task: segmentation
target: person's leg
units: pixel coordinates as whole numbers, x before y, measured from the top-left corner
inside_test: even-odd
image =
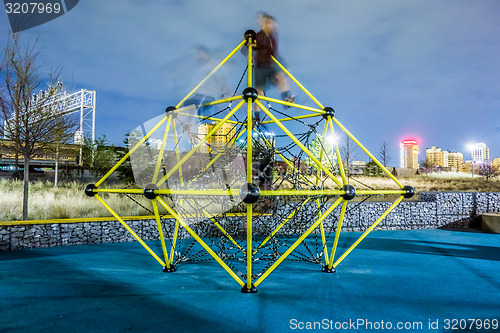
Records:
[[[288,86],[284,73],[280,71],[281,72],[276,73],[275,77],[274,78],[277,86],[281,93],[288,91]]]
[[[287,102],[293,103],[295,99],[295,96],[291,95],[288,86],[286,78],[283,72],[279,71],[281,72],[276,73],[275,77],[275,81],[282,96],[282,99]]]
[[[261,120],[260,119],[260,109],[254,102],[253,106],[254,118],[254,122],[259,125],[260,125]],[[256,87],[256,89],[258,93],[258,95],[264,95],[264,90],[260,87]]]
[[[254,72],[255,76],[255,80],[254,84],[257,91],[260,96],[264,95],[264,90],[266,83],[266,79],[267,73],[266,68],[256,66]],[[254,117],[254,124],[260,124],[260,108],[254,103],[253,107]]]

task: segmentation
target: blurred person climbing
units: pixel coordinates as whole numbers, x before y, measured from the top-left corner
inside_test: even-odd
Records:
[[[203,83],[197,91],[198,92],[184,102],[184,106],[191,105],[196,105],[198,114],[199,116],[203,117],[201,121],[203,123],[207,122],[206,117],[210,117],[214,112],[213,106],[200,106],[203,104],[213,102],[216,100],[222,99],[228,96],[229,92],[227,82],[227,78],[223,70],[220,69],[212,75],[210,79]],[[199,82],[211,73],[218,64],[213,58],[208,48],[203,45],[199,45],[196,50],[196,57],[199,68],[197,69],[200,76]]]
[[[259,95],[264,95],[264,91],[271,84],[276,85],[280,91],[282,99],[287,102],[294,103],[295,97],[289,92],[287,81],[283,72],[274,61],[271,57],[278,58],[278,48],[276,22],[275,17],[263,12],[258,12],[258,20],[261,30],[256,33],[255,39],[251,45],[255,49],[254,58],[254,85]],[[260,124],[260,109],[254,108],[254,120],[257,125]],[[248,54],[247,48],[243,48],[242,51],[244,54]]]

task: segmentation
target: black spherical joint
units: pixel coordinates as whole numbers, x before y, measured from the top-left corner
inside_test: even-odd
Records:
[[[163,270],[163,272],[167,273],[171,273],[176,271],[176,267],[174,265],[170,265],[170,267],[165,266]]]
[[[258,93],[256,89],[252,87],[248,87],[244,89],[242,94],[245,101],[248,101],[248,99],[251,99],[253,103],[258,97]]]
[[[334,267],[330,268],[327,266],[323,266],[322,271],[322,272],[327,273],[335,273],[336,271],[336,269]]]
[[[244,37],[248,42],[249,38],[251,38],[253,42],[254,40],[255,42],[256,36],[256,32],[253,30],[250,29],[246,31],[245,30]]]
[[[92,197],[96,195],[96,194],[93,190],[98,188],[93,184],[88,184],[85,188],[85,194],[90,197]]]
[[[170,113],[168,112],[172,112],[177,109],[176,108],[175,106],[168,106],[165,111],[166,114]]]
[[[323,118],[326,119],[330,116],[330,117],[334,117],[335,115],[335,110],[331,107],[326,107],[322,110],[326,112],[323,114]]]
[[[244,293],[256,293],[258,292],[256,287],[255,287],[252,283],[251,288],[248,288],[246,284],[241,288],[241,292]]]
[[[246,183],[248,184],[243,185],[240,191],[239,195],[241,199],[244,203],[251,204],[255,203],[259,198],[260,196],[260,191],[259,187],[255,184],[251,183]]]
[[[401,189],[407,192],[404,194],[404,198],[408,199],[413,197],[415,193],[415,191],[413,187],[409,186],[405,186]]]
[[[345,184],[342,189],[345,191],[345,194],[341,196],[345,199],[343,200],[351,200],[356,196],[356,192],[355,188],[351,185],[349,184]]]
[[[150,184],[144,187],[146,188],[143,189],[143,193],[146,198],[149,199],[153,200],[154,199],[159,195],[154,192],[154,191],[160,189],[154,184]]]

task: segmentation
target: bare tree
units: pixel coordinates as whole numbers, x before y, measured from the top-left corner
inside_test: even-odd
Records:
[[[49,147],[55,154],[55,166],[54,183],[54,187],[58,187],[58,179],[60,156],[62,151],[65,151],[65,155],[70,155],[75,154],[74,149],[68,149],[67,145],[73,140],[75,130],[78,126],[78,122],[76,118],[67,115],[63,117],[59,116],[55,117],[55,126],[53,130],[53,140]]]
[[[391,157],[389,153],[389,146],[387,142],[385,140],[379,147],[379,154],[380,162],[386,167],[391,159]]]
[[[23,220],[28,219],[28,197],[30,160],[38,153],[56,142],[56,129],[62,128],[62,115],[55,112],[50,106],[57,92],[56,85],[61,71],[49,74],[49,88],[35,95],[35,90],[40,89],[41,79],[39,75],[40,68],[36,61],[42,50],[38,45],[38,39],[32,43],[22,44],[19,38],[19,34],[13,33],[8,38],[1,67],[1,74],[6,78],[1,84],[0,93],[0,115],[3,125],[1,134],[4,138],[13,142],[16,153],[22,156],[24,160],[23,213]],[[16,156],[16,169],[18,163]]]
[[[347,135],[344,142],[340,149],[342,158],[344,163],[345,169],[347,176],[350,176],[350,172],[351,166],[356,157],[357,153],[357,147],[358,147]]]

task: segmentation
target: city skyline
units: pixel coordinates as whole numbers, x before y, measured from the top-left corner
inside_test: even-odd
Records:
[[[474,142],[467,145],[464,150],[453,151],[449,149],[434,145],[424,148],[427,150],[439,149],[439,152],[446,152],[451,154],[458,153],[463,155],[464,162],[466,160],[483,161],[487,161],[491,162],[494,158],[500,158],[500,154],[496,155],[491,155],[490,150],[488,144],[481,142]],[[484,151],[483,154],[477,151]],[[419,159],[420,162],[426,159]],[[418,145],[418,142],[415,143]],[[404,142],[405,140],[401,141]]]
[[[469,144],[465,152],[455,151],[433,145],[425,148],[425,154],[421,158],[419,155],[419,149],[418,142],[415,140],[407,139],[400,142],[400,167],[407,168],[407,165],[412,163],[410,155],[412,151],[415,152],[415,146],[416,148],[416,157],[419,163],[426,162],[428,167],[430,165],[453,169],[456,171],[463,171],[464,167],[467,163],[469,164],[468,168],[470,169],[470,164],[473,162],[478,164],[483,164],[496,165],[496,161],[500,160],[500,156],[491,156],[488,145],[482,142],[477,142]]]
[[[463,2],[435,1],[431,2],[386,0],[375,4],[369,1],[346,2],[334,1],[292,2],[285,7],[278,1],[243,3],[224,1],[163,2],[153,1],[140,5],[132,1],[82,2],[64,16],[43,25],[20,33],[26,40],[39,36],[44,49],[40,59],[44,69],[62,67],[65,85],[97,91],[96,136],[106,134],[113,144],[121,145],[126,133],[141,123],[161,114],[167,106],[174,105],[194,87],[200,75],[194,52],[197,45],[205,44],[209,47],[215,60],[220,60],[241,41],[243,32],[249,28],[257,29],[255,15],[260,10],[268,11],[278,19],[281,55],[294,75],[323,103],[334,108],[338,119],[375,155],[383,141],[389,143],[391,164],[398,164],[399,141],[409,137],[416,139],[421,147],[438,146],[467,155],[466,146],[472,142],[485,142],[490,148],[491,159],[500,156],[500,92],[498,81],[500,65],[496,59],[500,51],[500,5],[497,1]],[[233,90],[241,73],[242,56],[233,66],[229,77]],[[4,11],[0,15],[5,18],[0,25],[0,43],[4,46],[10,27]],[[302,104],[305,97],[297,95]],[[279,94],[271,89],[270,96]]]

